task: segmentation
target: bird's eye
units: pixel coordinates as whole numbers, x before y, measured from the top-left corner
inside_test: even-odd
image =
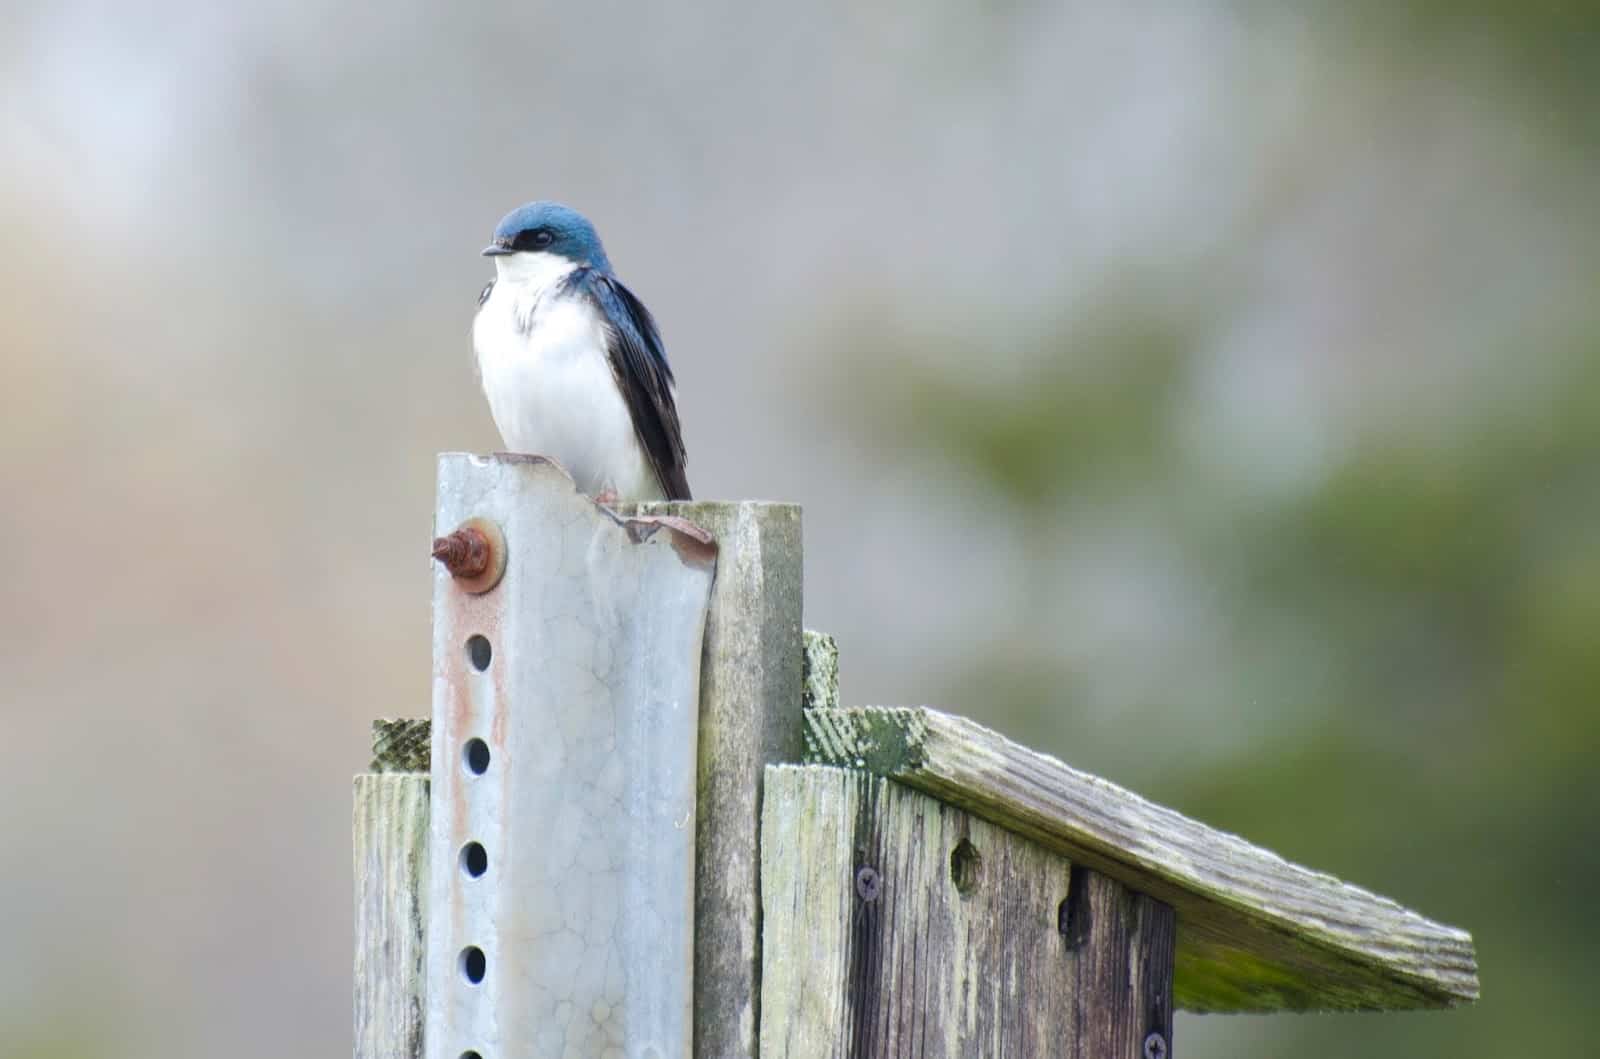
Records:
[[[547,229],[540,228],[519,233],[514,242],[515,248],[519,250],[541,250],[549,247],[554,241],[553,233]]]

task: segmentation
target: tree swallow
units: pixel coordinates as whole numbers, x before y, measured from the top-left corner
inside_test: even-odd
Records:
[[[651,313],[615,276],[593,225],[577,211],[554,202],[535,202],[517,208],[502,219],[483,255],[493,257],[498,275],[482,291],[472,333],[482,385],[499,432],[510,451],[550,456],[570,473],[581,490],[601,500],[690,499],[685,450],[673,397],[674,379]]]

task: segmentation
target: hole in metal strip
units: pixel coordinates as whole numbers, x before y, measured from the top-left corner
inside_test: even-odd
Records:
[[[469,877],[478,878],[486,873],[488,866],[487,850],[480,842],[472,841],[463,846],[460,856],[460,862],[462,869]]]
[[[462,973],[468,983],[475,985],[482,983],[486,973],[486,956],[481,948],[474,946],[468,946],[462,950],[460,958],[460,965]]]

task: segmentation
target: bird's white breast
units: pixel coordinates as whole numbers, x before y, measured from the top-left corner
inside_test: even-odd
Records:
[[[547,254],[518,254],[514,267],[500,266],[500,276],[474,321],[473,340],[483,386],[495,423],[509,451],[552,457],[572,475],[580,489],[591,495],[613,492],[621,499],[659,499],[663,492],[638,441],[627,404],[619,390],[607,355],[605,322],[587,299],[559,294],[554,286],[573,266],[564,260]]]

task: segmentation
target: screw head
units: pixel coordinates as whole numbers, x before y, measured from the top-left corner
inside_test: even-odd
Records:
[[[1167,1043],[1163,1035],[1159,1032],[1152,1032],[1144,1039],[1142,1052],[1144,1059],[1167,1059]]]
[[[460,586],[469,593],[481,594],[495,587],[504,574],[507,554],[505,539],[498,525],[485,518],[475,517],[469,519],[449,535],[433,540],[432,557],[441,562]]]
[[[870,903],[875,901],[880,895],[882,887],[881,875],[872,866],[862,866],[857,872],[855,878],[855,888],[858,896],[864,901]]]
[[[479,576],[488,568],[489,552],[489,543],[485,535],[475,528],[463,528],[434,540],[431,555],[445,565],[454,578],[469,578]]]

